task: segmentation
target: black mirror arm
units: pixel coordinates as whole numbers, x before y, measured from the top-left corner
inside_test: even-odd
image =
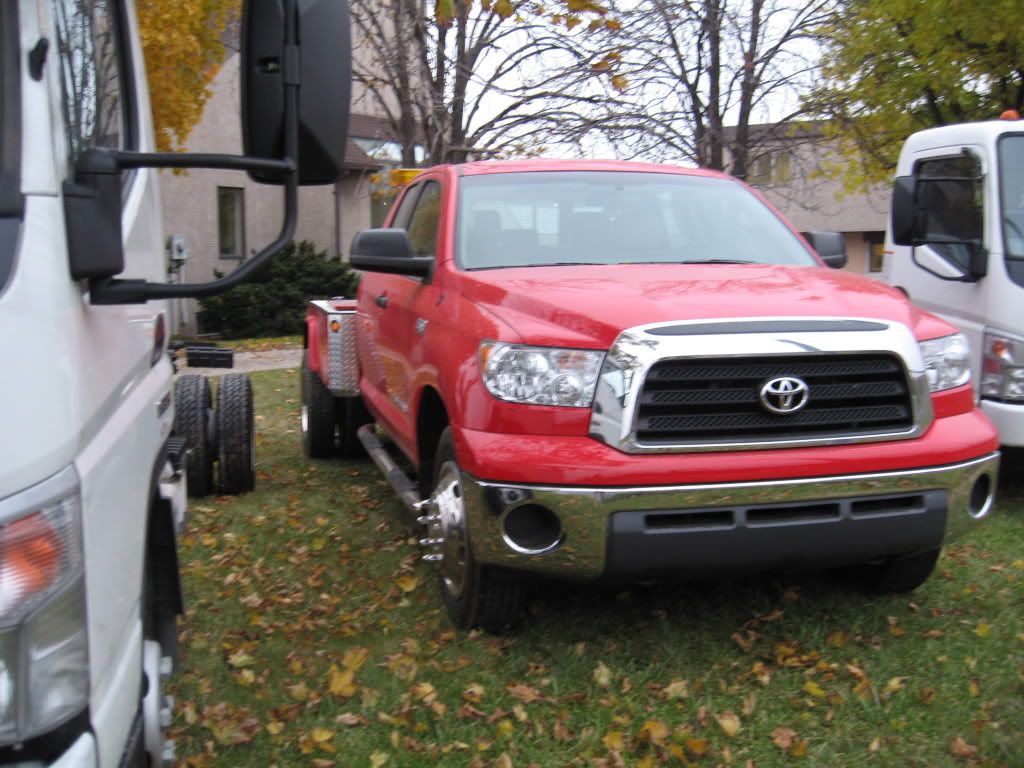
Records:
[[[285,55],[283,59],[284,114],[283,137],[284,159],[259,158],[233,155],[109,152],[121,168],[157,167],[210,168],[265,171],[280,174],[284,179],[284,221],[276,239],[228,275],[220,279],[204,283],[181,285],[112,278],[90,279],[90,302],[95,305],[140,303],[152,299],[202,297],[219,293],[243,281],[286,247],[296,232],[298,199],[298,94],[300,78],[297,50],[296,0],[285,0]]]

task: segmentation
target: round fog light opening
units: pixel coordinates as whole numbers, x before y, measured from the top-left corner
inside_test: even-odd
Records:
[[[513,509],[506,514],[503,524],[503,531],[506,544],[517,552],[534,555],[551,551],[561,544],[563,533],[559,518],[550,510],[537,504],[527,504]]]
[[[993,498],[991,477],[987,474],[983,474],[976,479],[971,489],[969,500],[969,514],[975,518],[980,518],[985,516],[988,512],[992,504]]]

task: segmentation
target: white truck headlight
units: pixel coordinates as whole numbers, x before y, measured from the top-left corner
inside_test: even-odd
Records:
[[[1024,340],[997,331],[986,331],[984,335],[984,347],[982,363],[982,378],[980,388],[982,397],[1010,401],[1024,401]]]
[[[80,512],[77,478],[72,470],[66,470],[47,482],[0,503],[0,745],[26,740],[53,729],[84,709],[89,695],[88,657]]]
[[[935,392],[965,385],[970,379],[969,345],[963,334],[957,333],[945,337],[919,342],[926,369],[926,373],[930,391]]]
[[[480,344],[480,359],[484,382],[489,392],[498,399],[517,403],[580,407],[590,407],[605,353],[601,351],[538,347],[485,341]]]

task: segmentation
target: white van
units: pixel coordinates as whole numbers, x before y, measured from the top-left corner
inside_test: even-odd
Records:
[[[166,352],[166,298],[212,294],[235,284],[282,249],[295,231],[298,184],[332,182],[340,173],[347,126],[350,45],[347,7],[343,0],[254,0],[243,8],[245,156],[155,154],[144,66],[132,0],[3,0],[0,4],[0,519],[0,765],[67,768],[167,765],[175,758],[163,735],[171,714],[161,684],[174,665],[177,615],[182,607],[175,543],[186,513],[186,475],[206,479],[217,457],[222,489],[245,490],[252,482],[251,391],[242,376],[220,385],[216,409],[204,379],[183,378],[172,389],[172,367]],[[226,167],[244,170],[283,189],[286,216],[278,239],[226,278],[202,285],[169,285],[156,169],[162,167]],[[231,411],[232,430],[216,429],[223,407]]]
[[[970,343],[974,381],[982,408],[997,426],[1003,446],[1024,447],[1024,120],[1002,120],[938,127],[913,134],[904,144],[898,164],[882,279],[906,292],[914,303],[945,318],[962,329]]]

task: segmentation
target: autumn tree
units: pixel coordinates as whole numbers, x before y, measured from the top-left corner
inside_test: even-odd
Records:
[[[146,65],[156,141],[158,151],[182,150],[191,131],[201,118],[206,102],[211,93],[210,86],[228,52],[220,40],[228,21],[238,17],[241,0],[136,0],[138,21]]]
[[[438,0],[435,6],[413,0],[352,0],[352,12],[356,44],[353,72],[355,79],[389,123],[402,149],[402,163],[416,165],[416,147],[422,147],[426,164],[463,161],[467,158],[529,153],[547,138],[565,135],[580,113],[577,106],[597,99],[589,87],[590,78],[602,74],[600,49],[579,47],[577,37],[590,31],[617,26],[605,8],[592,0],[572,0],[546,7],[533,0]]]
[[[809,87],[816,67],[816,50],[811,33],[827,19],[833,0],[632,0],[610,8],[622,27],[606,30],[600,43],[619,52],[618,75],[626,88],[622,98],[605,104],[604,114],[594,116],[594,125],[626,155],[682,160],[746,177],[750,163],[767,146],[786,134],[789,122],[803,115],[798,96]],[[773,131],[751,131],[751,125],[771,119]]]
[[[839,148],[841,160],[831,170],[837,175],[842,174],[849,189],[889,180],[903,142],[911,132],[944,124],[996,118],[1006,108],[1024,109],[1024,4],[1018,0],[848,0],[819,33],[825,49],[822,70],[823,80],[805,105],[831,119],[831,132]]]

